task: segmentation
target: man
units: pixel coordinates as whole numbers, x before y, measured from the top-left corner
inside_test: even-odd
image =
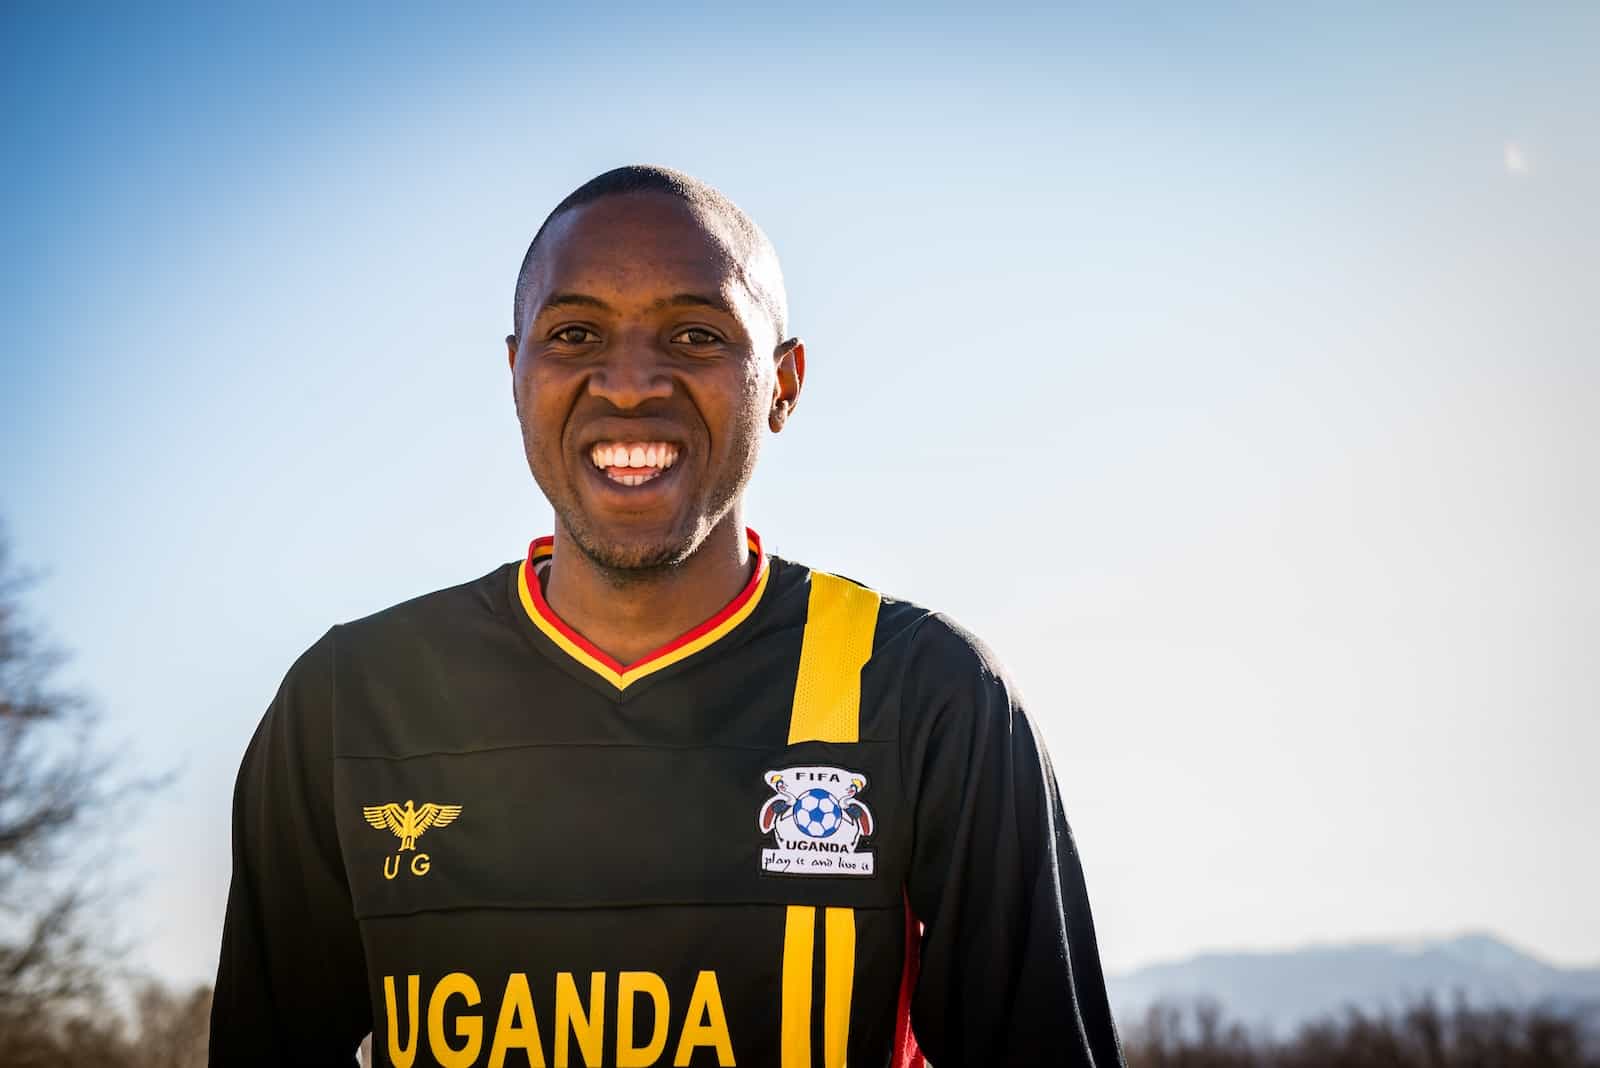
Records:
[[[847,580],[767,555],[740,506],[763,436],[791,418],[806,374],[805,346],[788,335],[784,285],[771,243],[737,207],[705,184],[663,168],[627,167],[598,176],[559,204],[532,241],[517,282],[507,360],[528,463],[555,513],[555,529],[516,564],[331,630],[293,665],[247,751],[236,788],[234,869],[214,1002],[212,1065],[345,1065],[369,1029],[377,1064],[419,1065],[880,1065],[981,1065],[1121,1065],[1081,873],[1045,754],[1004,675],[978,640],[945,619]]]

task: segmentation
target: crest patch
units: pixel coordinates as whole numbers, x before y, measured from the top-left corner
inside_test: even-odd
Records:
[[[798,766],[765,772],[764,780],[773,793],[759,809],[758,826],[763,835],[770,835],[775,845],[761,850],[761,871],[782,875],[873,876],[875,853],[860,848],[862,839],[871,835],[875,828],[874,816],[859,796],[868,786],[863,774],[829,766]]]

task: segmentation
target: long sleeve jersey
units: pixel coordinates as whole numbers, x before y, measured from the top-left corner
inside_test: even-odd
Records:
[[[246,751],[235,789],[233,867],[212,1015],[211,1066],[348,1065],[370,1031],[375,1064],[398,1068],[598,1065],[891,1066],[1034,1065],[1121,1066],[1080,865],[1045,751],[1001,668],[977,639],[940,615],[763,552],[752,532],[753,577],[719,615],[643,660],[623,666],[589,643],[548,608],[540,584],[551,541],[536,540],[525,560],[330,630],[291,667]]]

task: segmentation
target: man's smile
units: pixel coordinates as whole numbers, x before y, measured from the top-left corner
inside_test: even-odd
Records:
[[[614,483],[630,487],[636,487],[659,478],[678,461],[681,450],[678,445],[661,441],[601,441],[590,447],[589,454],[592,465]]]

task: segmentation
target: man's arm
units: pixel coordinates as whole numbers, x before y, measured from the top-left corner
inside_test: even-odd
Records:
[[[263,1065],[351,1066],[360,1040],[371,1027],[363,951],[339,849],[333,815],[332,712],[334,628],[302,655],[289,671],[246,751],[236,783],[233,810],[233,867],[211,1018],[210,1065],[214,1068]]]
[[[1065,819],[1048,757],[1006,676],[979,640],[936,615],[921,624],[906,683],[912,727],[905,752],[906,774],[917,790],[916,836],[908,898],[915,917],[925,925],[911,1017],[914,1035],[935,1068],[969,1065],[1062,1065],[1121,1068],[1123,1061],[1108,1003],[1079,857]]]

